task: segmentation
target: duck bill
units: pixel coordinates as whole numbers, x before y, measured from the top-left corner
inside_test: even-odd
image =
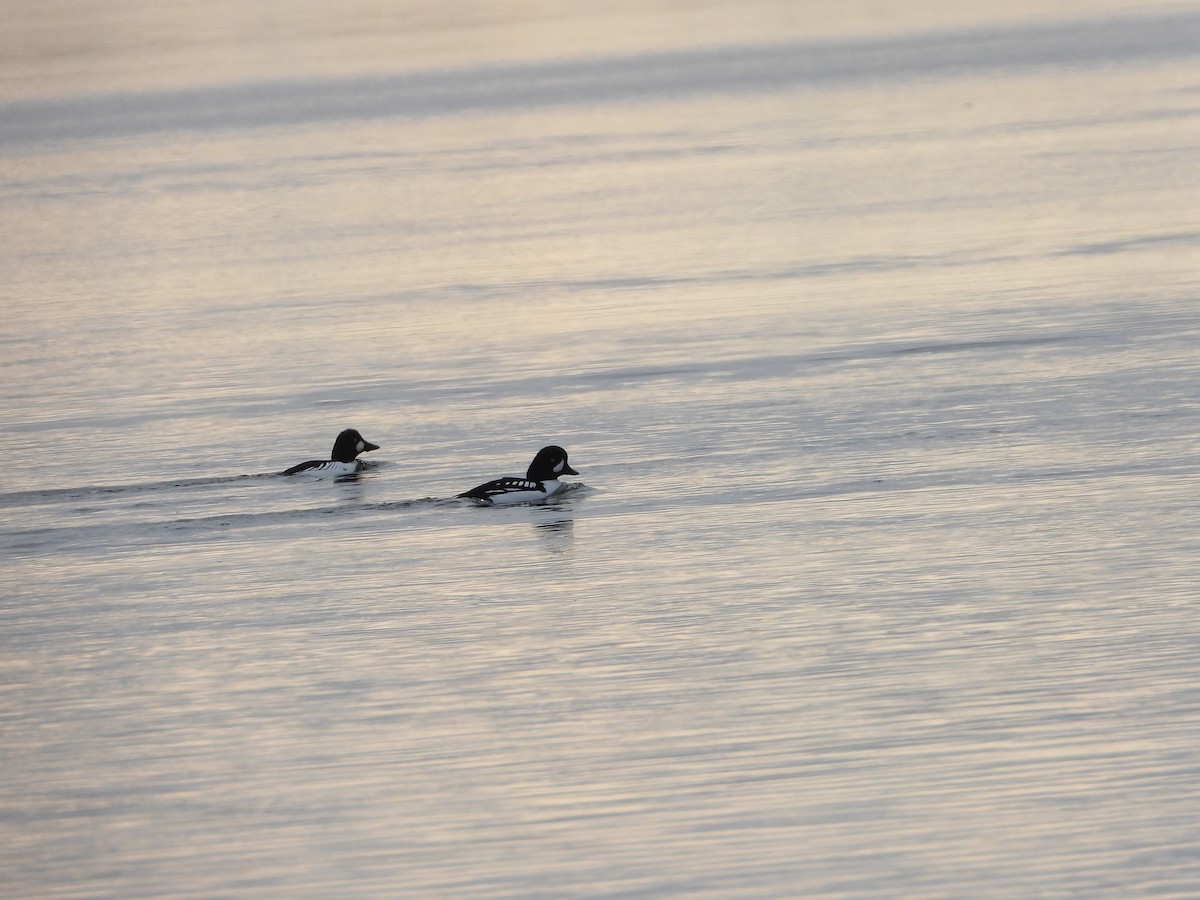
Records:
[[[379,445],[374,444],[370,442],[363,440],[363,449],[359,452],[364,452],[371,451],[379,449]]]
[[[580,473],[568,465],[565,466],[560,474],[569,475],[577,475]]]

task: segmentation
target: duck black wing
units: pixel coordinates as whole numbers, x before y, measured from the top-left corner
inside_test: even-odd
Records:
[[[311,460],[296,465],[287,469],[279,474],[286,475],[292,475],[320,467],[328,463],[328,460]]]
[[[503,477],[478,486],[466,492],[459,494],[458,498],[469,498],[489,502],[495,497],[528,492],[544,492],[545,488],[541,482],[515,477]]]

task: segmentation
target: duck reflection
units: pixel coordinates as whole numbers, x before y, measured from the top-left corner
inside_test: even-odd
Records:
[[[535,522],[534,527],[547,551],[559,554],[567,552],[572,548],[574,541],[573,529],[574,520],[568,511],[561,509],[553,509],[549,516],[539,521]]]

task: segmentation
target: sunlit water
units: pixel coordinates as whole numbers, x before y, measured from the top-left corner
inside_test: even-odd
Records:
[[[0,475],[0,867],[4,896],[1194,896],[1200,881],[1199,406],[1200,14],[1172,5],[1016,4],[990,14],[927,1],[897,18],[846,5],[834,20],[818,4],[616,5],[609,16],[562,8],[390,19],[385,5],[359,0],[346,20],[298,3],[201,29],[190,13],[126,4],[27,4],[7,38],[24,64],[0,113],[4,469]],[[538,446],[561,442],[581,476],[548,506],[484,510],[450,498],[492,476],[521,473]],[[271,474],[324,453],[347,425],[381,445],[358,481],[332,482]]]

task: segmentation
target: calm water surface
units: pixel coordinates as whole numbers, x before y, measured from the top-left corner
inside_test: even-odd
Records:
[[[918,5],[887,17],[865,4],[621,4],[610,9],[349,4],[337,11],[269,2],[196,10],[63,2],[18,5],[0,78],[0,263],[3,267],[0,517],[0,865],[6,897],[1194,896],[1200,883],[1200,514],[1197,382],[1200,336],[1200,16],[1185,4]],[[522,471],[537,447],[563,443],[581,475],[557,503],[483,510],[447,498],[486,479]],[[271,474],[324,452],[347,425],[381,446],[356,482],[287,479]]]

